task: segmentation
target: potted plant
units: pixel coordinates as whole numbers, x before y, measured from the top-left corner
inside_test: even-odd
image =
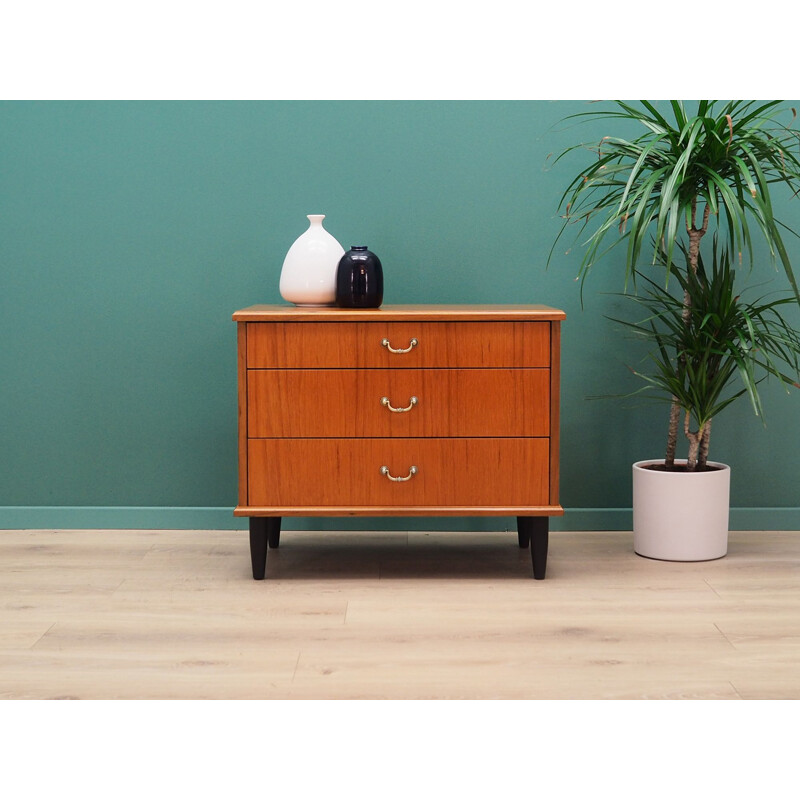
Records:
[[[658,558],[689,561],[720,557],[727,551],[727,489],[723,490],[724,518],[717,517],[716,528],[724,527],[724,544],[693,550],[672,539],[691,540],[700,534],[687,532],[687,520],[697,518],[697,509],[671,522],[664,513],[692,508],[691,496],[705,497],[712,475],[727,483],[730,469],[708,461],[712,417],[740,394],[748,392],[758,414],[757,370],[790,380],[780,367],[797,367],[796,339],[777,308],[787,302],[800,302],[800,294],[780,232],[787,227],[774,216],[770,189],[780,183],[796,194],[800,189],[799,134],[790,127],[797,114],[777,102],[703,101],[690,114],[681,101],[670,101],[666,117],[651,101],[640,101],[638,106],[617,100],[614,107],[572,116],[638,126],[642,133],[631,140],[607,135],[591,149],[593,160],[572,179],[560,201],[565,220],[553,249],[572,223],[589,232],[578,273],[583,283],[596,260],[617,245],[624,242],[624,285],[626,292],[641,282],[643,253],[651,252],[650,265],[661,273],[647,280],[648,294],[638,300],[649,310],[648,322],[633,323],[634,330],[653,341],[656,373],[644,376],[649,385],[667,393],[670,405],[665,458],[634,464],[634,535],[636,552]],[[772,304],[760,301],[748,304],[734,293],[735,276],[729,262],[731,250],[752,264],[754,234],[765,241],[771,258],[781,263],[792,294]],[[644,499],[637,476],[645,473],[664,487],[658,498],[680,486],[671,500]],[[701,243],[710,229],[723,244],[715,248],[710,271],[702,268]],[[660,542],[656,548],[643,544],[642,525],[657,514],[663,523],[657,532],[644,538]],[[745,324],[745,335],[717,328],[710,315]],[[675,458],[681,419],[689,442],[689,458]],[[758,355],[759,337],[781,345],[780,353]],[[666,289],[673,274],[683,295],[676,297]],[[744,384],[726,396],[736,375]],[[557,160],[585,144],[566,149]],[[787,125],[779,120],[791,114]]]
[[[638,321],[616,320],[652,345],[649,370],[632,370],[645,384],[638,392],[678,407],[688,447],[687,458],[667,469],[664,460],[640,461],[633,465],[634,551],[641,555],[666,560],[697,561],[719,558],[727,554],[730,471],[728,465],[708,460],[708,430],[713,419],[739,397],[748,396],[755,414],[764,418],[758,384],[772,375],[788,386],[800,387],[800,335],[783,316],[781,307],[797,302],[791,292],[749,299],[747,290],[738,285],[728,251],[714,242],[709,270],[699,255],[696,270],[677,271],[671,289],[643,275],[638,279],[647,286],[645,293],[627,296],[645,311]]]

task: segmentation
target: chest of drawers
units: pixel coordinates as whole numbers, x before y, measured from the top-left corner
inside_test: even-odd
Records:
[[[517,516],[519,546],[531,548],[534,578],[545,578],[549,516],[564,514],[558,499],[559,363],[561,310],[535,305],[462,306],[386,306],[372,311],[257,305],[233,313],[238,327],[239,493],[235,515],[249,517],[253,578],[264,578],[268,548],[279,547],[282,516]]]

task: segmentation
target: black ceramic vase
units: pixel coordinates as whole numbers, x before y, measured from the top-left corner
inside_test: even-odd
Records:
[[[337,268],[335,305],[344,308],[376,308],[381,305],[383,298],[383,274],[381,262],[378,257],[364,246],[353,246],[340,260]]]

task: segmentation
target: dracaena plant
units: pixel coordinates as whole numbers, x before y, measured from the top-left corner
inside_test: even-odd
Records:
[[[636,393],[677,404],[683,416],[683,428],[689,443],[687,465],[688,471],[706,467],[708,451],[703,445],[713,418],[740,396],[747,395],[755,413],[764,418],[758,384],[772,375],[789,387],[800,387],[800,334],[782,314],[784,306],[796,304],[792,293],[746,299],[747,289],[740,292],[727,250],[717,247],[715,241],[709,269],[699,255],[696,270],[675,271],[677,294],[645,275],[638,276],[647,289],[642,294],[625,296],[645,310],[645,317],[635,322],[615,320],[654,346],[648,357],[652,369],[632,370],[646,385]]]
[[[773,262],[780,262],[795,301],[800,302],[800,294],[782,234],[794,231],[774,216],[771,188],[780,183],[795,196],[800,190],[800,136],[791,126],[797,116],[795,111],[779,102],[701,100],[690,112],[682,101],[672,101],[663,115],[655,103],[614,101],[614,107],[574,115],[568,119],[583,118],[637,126],[641,133],[630,140],[609,134],[593,145],[580,144],[563,151],[555,161],[578,149],[590,150],[593,156],[568,185],[560,201],[564,221],[547,262],[569,227],[578,226],[576,239],[584,249],[577,276],[583,281],[599,258],[618,245],[624,244],[624,287],[636,282],[645,261],[667,268],[658,279],[665,283],[672,271],[682,270],[684,278],[698,270],[701,242],[710,229],[722,235],[740,263],[745,256],[752,265],[754,240],[764,241]],[[681,407],[677,395],[672,402],[665,462],[669,468],[674,465]],[[711,421],[703,429],[701,449],[707,452]],[[685,294],[682,304],[685,319],[692,299]],[[682,264],[676,262],[682,245],[688,257]]]

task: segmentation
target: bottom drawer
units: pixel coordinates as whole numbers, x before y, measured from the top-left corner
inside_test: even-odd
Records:
[[[549,438],[498,438],[444,439],[424,438],[388,439],[252,439],[248,441],[248,500],[250,506],[290,507],[353,506],[547,506],[549,490]],[[409,480],[392,481],[389,476],[405,478]]]

